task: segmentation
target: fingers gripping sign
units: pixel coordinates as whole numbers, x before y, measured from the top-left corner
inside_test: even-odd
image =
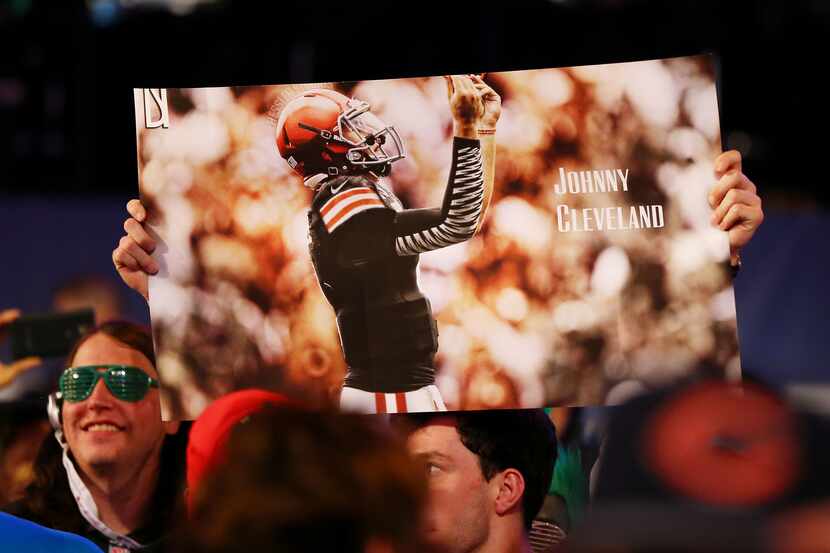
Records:
[[[144,227],[147,217],[146,210],[139,200],[134,199],[127,203],[127,210],[130,216],[124,223],[124,230],[126,234],[122,237],[112,255],[113,263],[122,280],[131,288],[137,291],[147,300],[148,296],[148,276],[159,271],[158,264],[151,254],[156,249],[156,243]]]
[[[734,149],[723,153],[715,160],[715,176],[718,180],[710,191],[708,199],[713,211],[711,218],[711,223],[729,234],[731,260],[733,265],[738,265],[740,249],[748,243],[764,219],[761,199],[758,195],[756,186],[742,171],[742,161],[740,153]]]

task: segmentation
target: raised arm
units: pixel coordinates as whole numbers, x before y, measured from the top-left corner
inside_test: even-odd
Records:
[[[493,194],[495,176],[496,142],[495,136],[497,123],[501,113],[501,98],[494,90],[485,83],[482,76],[472,74],[474,84],[482,99],[484,108],[484,114],[481,119],[478,130],[483,165],[484,183],[484,189],[483,204],[476,229],[478,233],[483,223]]]
[[[477,134],[485,109],[481,94],[470,76],[452,76],[447,78],[454,133],[452,165],[444,198],[441,208],[404,210],[396,215],[394,224],[395,250],[400,256],[415,255],[465,241],[474,235],[483,209],[485,190],[481,145]]]

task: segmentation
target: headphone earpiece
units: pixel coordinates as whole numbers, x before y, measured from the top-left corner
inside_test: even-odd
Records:
[[[57,392],[49,394],[47,402],[47,413],[49,421],[54,431],[55,437],[62,446],[64,442],[62,430],[62,426],[60,416],[60,404],[61,396],[60,392]]]

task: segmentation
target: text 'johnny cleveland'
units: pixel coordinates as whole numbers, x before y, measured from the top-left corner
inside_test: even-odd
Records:
[[[640,205],[578,208],[572,208],[563,204],[556,206],[558,228],[560,232],[570,232],[626,230],[649,228],[663,228],[665,224],[662,205]],[[566,171],[563,167],[559,168],[560,181],[556,183],[554,190],[557,195],[606,193],[622,191],[628,192],[628,170],[616,169],[573,171]]]

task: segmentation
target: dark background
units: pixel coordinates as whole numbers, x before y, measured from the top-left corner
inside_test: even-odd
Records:
[[[744,369],[775,382],[830,380],[828,267],[830,226],[826,134],[830,117],[825,81],[830,25],[830,2],[823,0],[758,1],[656,0],[512,0],[492,6],[476,2],[235,2],[216,0],[187,7],[183,0],[94,0],[82,1],[10,0],[0,10],[0,308],[16,306],[28,311],[48,310],[50,289],[61,279],[82,272],[100,272],[115,280],[109,256],[120,235],[124,202],[138,194],[132,88],[278,83],[378,78],[592,64],[715,52],[721,61],[721,120],[725,146],[742,150],[745,172],[758,186],[768,218],[744,254],[744,267],[736,285]],[[146,306],[133,294],[129,306],[134,318],[147,321]]]
[[[745,150],[747,173],[780,203],[817,203],[827,208],[829,198],[821,169],[829,111],[825,86],[830,3],[824,0],[757,1],[511,0],[491,7],[475,2],[246,2],[214,1],[201,3],[184,15],[173,14],[161,0],[100,0],[76,1],[12,0],[0,9],[0,163],[4,170],[2,189],[7,193],[121,194],[137,190],[131,88],[147,86],[168,87],[345,80],[575,65],[718,52],[722,62],[722,119],[726,143]]]

